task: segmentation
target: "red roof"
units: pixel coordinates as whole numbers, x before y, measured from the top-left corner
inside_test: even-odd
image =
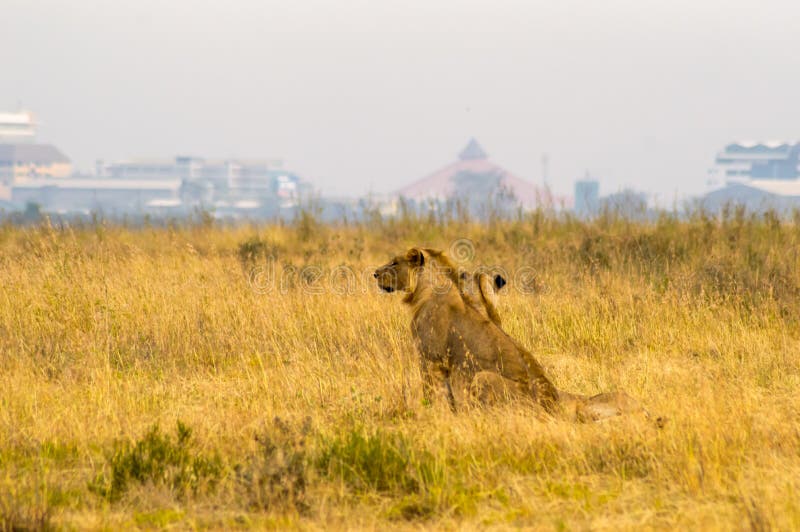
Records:
[[[460,191],[455,189],[456,183],[455,177],[463,174],[486,175],[488,180],[494,177],[499,178],[499,184],[504,188],[511,191],[524,208],[533,208],[552,205],[553,199],[549,191],[533,184],[512,174],[503,168],[489,161],[484,151],[475,140],[471,139],[470,143],[461,153],[459,160],[397,191],[397,194],[405,198],[420,201],[431,199],[443,200],[457,196],[463,195],[471,199],[469,190]],[[486,198],[474,198],[481,201]]]

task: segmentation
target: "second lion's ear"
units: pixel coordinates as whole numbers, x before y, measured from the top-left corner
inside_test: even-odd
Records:
[[[406,257],[409,262],[413,265],[418,266],[423,266],[425,261],[423,253],[419,248],[412,248],[407,252]]]
[[[499,290],[507,284],[507,282],[500,274],[496,274],[494,278],[495,285],[497,290]]]

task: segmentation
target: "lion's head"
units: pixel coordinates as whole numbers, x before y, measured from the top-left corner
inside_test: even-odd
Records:
[[[425,265],[425,257],[423,251],[418,248],[411,248],[405,254],[396,256],[390,261],[376,270],[373,275],[381,289],[387,292],[402,291],[409,292],[413,290],[415,277],[420,269]]]
[[[486,286],[490,286],[493,293],[499,292],[507,283],[506,279],[499,273],[493,273],[482,270],[477,270],[471,275],[465,271],[461,271],[459,277],[459,286],[463,292],[472,288],[472,285],[480,286],[482,287],[487,282]]]

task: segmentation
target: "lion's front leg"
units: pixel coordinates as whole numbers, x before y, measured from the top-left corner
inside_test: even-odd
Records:
[[[423,356],[421,358],[421,368],[423,388],[423,396],[426,402],[431,403],[439,396],[443,394],[446,398],[450,406],[451,410],[455,411],[456,407],[455,400],[449,378],[449,372],[438,363]]]
[[[456,404],[455,399],[449,377],[445,375],[443,382],[445,388],[445,392],[452,412],[456,412]]]

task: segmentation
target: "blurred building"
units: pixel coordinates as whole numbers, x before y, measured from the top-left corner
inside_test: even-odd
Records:
[[[281,207],[294,207],[299,199],[303,184],[297,175],[284,169],[281,161],[276,159],[206,159],[197,157],[179,156],[172,159],[134,159],[107,164],[97,161],[95,175],[115,179],[131,179],[147,181],[170,180],[181,180],[188,191],[186,201],[208,208],[218,205],[227,207],[239,201],[248,201],[248,205],[274,203]]]
[[[760,179],[775,179],[790,180],[800,178],[800,143],[784,141],[767,141],[763,142],[749,141],[742,141],[729,144],[716,156],[715,164],[710,173],[713,179],[719,183],[738,182]]]
[[[190,179],[205,179],[227,184],[232,184],[235,180],[267,178],[271,177],[275,171],[282,169],[282,161],[278,159],[206,159],[198,157],[184,156],[178,156],[170,159],[133,159],[120,161],[107,164],[102,161],[96,163],[96,174],[114,178],[129,179],[167,179],[171,178]]]
[[[553,206],[553,199],[548,191],[514,175],[500,166],[490,161],[487,154],[475,139],[471,139],[459,155],[456,161],[398,190],[395,195],[419,204],[452,200],[463,200],[472,207],[479,207],[490,201],[497,208],[511,208],[518,206],[528,209]]]
[[[167,207],[177,208],[181,205],[182,180],[142,180],[99,178],[76,178],[62,179],[40,178],[21,180],[12,184],[12,200],[19,205],[33,203],[39,205],[41,209],[47,212],[67,214],[88,214],[92,212],[112,214],[125,214],[144,213],[154,210],[161,212]]]
[[[647,194],[627,188],[601,197],[599,191],[599,182],[595,179],[591,179],[587,171],[585,178],[575,182],[574,214],[581,218],[592,218],[601,214],[607,214],[633,220],[650,218],[653,214],[648,205],[648,199]]]
[[[14,179],[34,177],[44,177],[61,178],[68,177],[72,172],[72,166],[70,160],[65,155],[52,145],[40,144],[0,144],[0,179]]]
[[[37,124],[33,114],[26,111],[0,112],[0,199],[8,201],[11,197],[11,187],[15,180],[42,176],[59,178],[69,176],[72,172],[72,167],[68,158],[52,145],[35,144],[37,129]]]
[[[599,181],[590,179],[588,173],[583,180],[576,181],[574,189],[574,211],[577,216],[584,217],[590,217],[595,215],[599,210]]]
[[[70,160],[54,146],[37,144],[0,144],[0,199],[11,199],[12,195],[11,191],[13,184],[19,181],[40,178],[66,178],[72,174],[72,166]]]
[[[273,217],[298,207],[301,195],[310,188],[297,175],[282,168],[280,161],[268,159],[231,159],[221,160],[179,156],[171,159],[137,159],[108,163],[101,161],[96,163],[93,175],[60,180],[52,179],[57,175],[40,172],[12,179],[10,198],[18,205],[35,202],[45,211],[63,213],[101,212],[107,215],[157,215],[182,216],[199,209],[208,210],[220,217],[228,218],[251,217]]]
[[[709,183],[711,190],[702,198],[701,203],[704,208],[716,211],[727,205],[741,205],[752,211],[771,209],[783,211],[794,208],[800,207],[800,142],[780,141],[741,141],[729,144],[717,154],[713,168],[709,172]]]
[[[800,208],[800,180],[770,179],[772,180],[754,180],[742,182],[730,182],[725,186],[708,192],[701,200],[702,207],[713,212],[717,212],[727,206],[742,206],[751,212],[757,212],[771,210],[787,213],[792,210]]]
[[[17,112],[0,112],[0,143],[14,144],[25,143],[31,143],[35,141],[37,129],[37,124],[32,113],[25,111]]]
[[[37,204],[45,211],[63,213],[101,212],[111,215],[167,214],[173,216],[188,214],[197,209],[209,210],[224,217],[272,217],[297,208],[302,194],[310,194],[310,186],[294,173],[284,169],[281,161],[276,159],[208,159],[186,156],[158,159],[135,159],[112,162],[97,161],[90,175],[74,176],[71,161],[53,145],[35,143],[37,123],[30,112],[0,113],[0,200],[21,210],[28,204]]]

